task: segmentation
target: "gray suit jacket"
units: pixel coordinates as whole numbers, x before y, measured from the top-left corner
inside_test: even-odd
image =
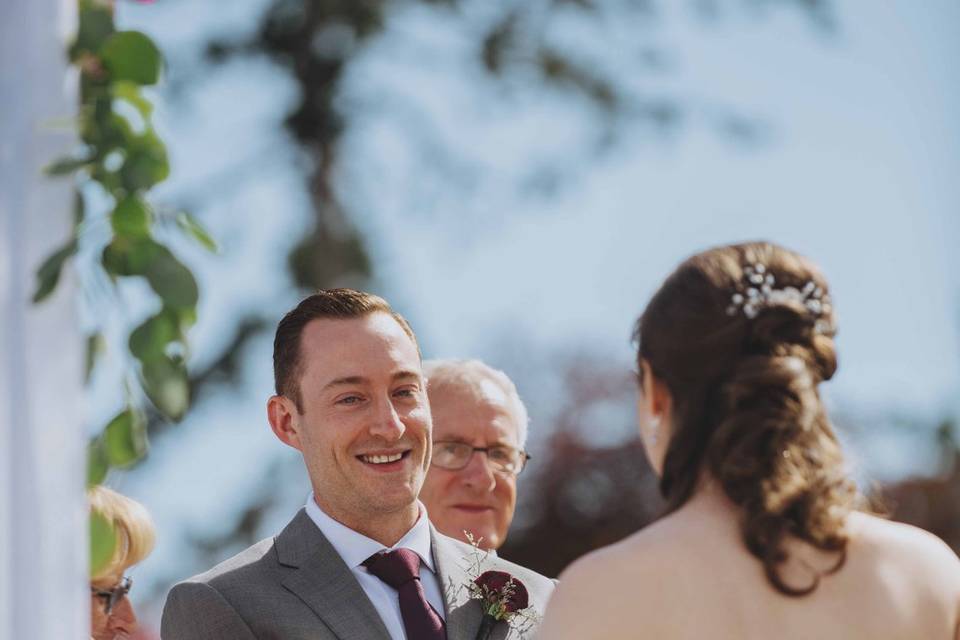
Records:
[[[204,573],[175,585],[168,595],[163,614],[161,635],[164,640],[390,640],[389,634],[379,615],[348,567],[302,508],[283,531],[275,538],[262,541]],[[445,616],[448,640],[474,640],[482,617],[480,602],[470,599],[465,586],[470,579],[467,569],[475,555],[472,547],[438,533],[431,525],[432,549],[445,601]],[[522,582],[529,592],[530,603],[538,615],[542,615],[555,582],[532,571],[490,555],[484,561],[483,570],[495,569],[508,572]],[[532,635],[532,629],[524,630],[516,623],[498,622],[490,640],[518,640]]]

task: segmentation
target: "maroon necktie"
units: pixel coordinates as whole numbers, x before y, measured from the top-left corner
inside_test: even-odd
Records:
[[[407,640],[446,640],[444,621],[426,600],[423,587],[419,578],[420,559],[417,553],[409,549],[401,548],[385,553],[379,553],[372,556],[362,563],[370,573],[398,591],[400,609]]]

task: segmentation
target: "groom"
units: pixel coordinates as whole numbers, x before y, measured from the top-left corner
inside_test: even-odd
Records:
[[[259,543],[198,576],[176,585],[170,592],[163,612],[162,635],[163,640],[238,640],[282,638],[288,640],[474,640],[483,617],[480,601],[470,599],[467,585],[476,577],[474,548],[439,534],[428,522],[426,510],[417,498],[430,461],[432,424],[416,338],[408,323],[380,297],[349,289],[331,289],[309,296],[283,318],[277,329],[274,346],[275,394],[267,403],[268,419],[277,438],[302,452],[314,494],[279,535]],[[542,614],[554,583],[538,574],[493,556],[484,559],[481,571],[493,569],[509,573],[527,589],[533,615]],[[524,632],[515,622],[500,621],[494,628],[491,639],[520,638]]]

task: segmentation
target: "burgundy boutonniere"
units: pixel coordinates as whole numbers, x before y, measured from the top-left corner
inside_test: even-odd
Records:
[[[464,531],[465,536],[472,547],[469,566],[464,568],[470,581],[460,587],[466,589],[470,599],[479,600],[483,615],[475,640],[488,640],[496,623],[503,621],[507,623],[522,637],[536,626],[540,618],[535,610],[529,603],[528,591],[521,581],[506,572],[494,570],[483,570],[490,552],[479,548],[479,541],[470,532]]]
[[[471,597],[480,600],[484,614],[475,640],[488,640],[494,626],[498,621],[505,620],[509,621],[516,613],[525,609],[529,606],[528,593],[523,583],[508,573],[500,571],[491,570],[483,573],[472,582],[471,589]]]

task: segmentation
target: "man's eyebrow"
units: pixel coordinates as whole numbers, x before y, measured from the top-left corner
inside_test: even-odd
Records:
[[[362,376],[346,376],[330,380],[323,388],[324,390],[338,386],[342,386],[364,384],[368,382],[368,379]],[[421,376],[417,372],[410,370],[403,370],[394,374],[391,378],[395,381],[413,379],[419,380]]]
[[[327,383],[323,388],[324,390],[335,386],[354,385],[365,383],[367,379],[361,376],[347,376],[345,377],[337,378]]]

